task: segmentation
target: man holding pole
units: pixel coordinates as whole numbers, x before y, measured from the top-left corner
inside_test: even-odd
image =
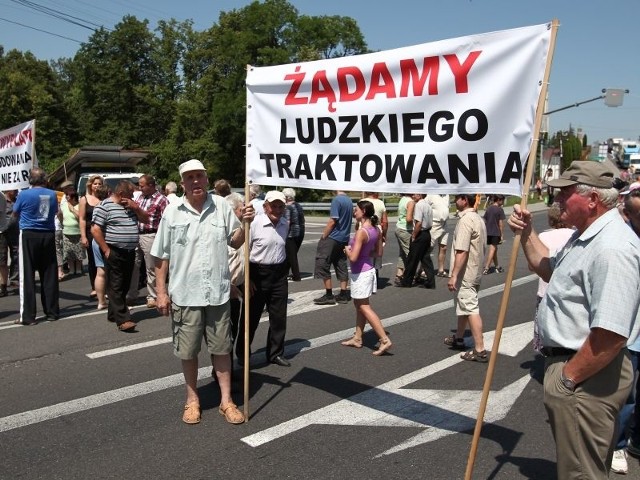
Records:
[[[556,444],[558,476],[559,480],[576,478],[607,479],[612,460],[617,416],[632,388],[633,376],[631,363],[626,345],[634,341],[639,332],[638,310],[640,306],[640,242],[615,209],[618,193],[614,185],[614,173],[606,165],[591,161],[574,161],[559,178],[548,181],[549,186],[561,189],[554,200],[560,204],[562,222],[575,226],[576,232],[559,252],[549,252],[533,229],[531,213],[516,206],[508,222],[512,230],[521,232],[520,242],[531,269],[550,285],[539,306],[538,317],[542,347],[541,352],[545,358],[544,401]]]
[[[200,423],[200,403],[197,391],[198,355],[204,337],[211,355],[221,393],[219,412],[230,424],[244,423],[245,417],[231,399],[231,353],[232,348],[230,322],[230,278],[227,245],[237,248],[244,244],[244,230],[228,203],[222,197],[207,193],[208,182],[206,170],[199,160],[192,159],[181,164],[179,169],[185,194],[183,200],[167,207],[162,218],[151,251],[156,260],[157,309],[163,315],[171,315],[172,322],[174,353],[181,360],[186,386],[186,400],[182,420],[188,424]],[[253,218],[253,208],[247,205],[244,209],[243,219],[250,222]],[[166,280],[169,272],[169,284],[167,289]]]

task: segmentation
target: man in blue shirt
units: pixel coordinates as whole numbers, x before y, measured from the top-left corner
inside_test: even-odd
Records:
[[[59,316],[59,288],[57,276],[57,265],[55,247],[55,217],[58,211],[57,193],[45,187],[47,183],[45,171],[37,167],[30,170],[30,181],[31,188],[21,191],[13,207],[13,216],[19,218],[20,238],[20,319],[14,323],[25,325],[36,325],[36,303],[35,272],[38,272],[41,283],[41,301],[44,313],[48,321],[56,321]]]
[[[545,357],[544,402],[556,444],[558,480],[573,478],[606,479],[611,468],[616,428],[615,421],[631,390],[633,382],[632,364],[626,346],[635,341],[640,327],[637,317],[640,304],[640,241],[622,219],[615,207],[619,193],[614,187],[614,173],[607,165],[591,161],[574,161],[558,179],[548,181],[549,185],[560,190],[555,198],[561,210],[560,220],[575,227],[576,231],[563,248],[554,253],[549,252],[533,230],[531,213],[516,206],[508,221],[511,228],[522,233],[520,240],[530,268],[549,284],[546,294],[540,303],[537,315],[542,346],[541,353]]]
[[[343,191],[337,191],[335,196],[332,200],[330,210],[330,217],[324,229],[317,248],[315,268],[315,277],[323,280],[325,294],[318,298],[314,299],[314,303],[320,305],[331,305],[337,303],[348,303],[350,297],[347,289],[348,275],[347,259],[343,248],[348,244],[351,231],[353,214],[353,203],[350,197]],[[330,269],[333,264],[336,276],[340,284],[340,294],[334,297]]]

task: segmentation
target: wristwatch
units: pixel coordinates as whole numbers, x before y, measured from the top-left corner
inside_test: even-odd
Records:
[[[564,368],[561,372],[561,381],[564,386],[569,390],[573,392],[575,391],[576,387],[576,382],[572,379],[565,376],[564,373]]]

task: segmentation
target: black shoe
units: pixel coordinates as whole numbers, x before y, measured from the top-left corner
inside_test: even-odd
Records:
[[[8,293],[6,285],[2,285],[1,287],[0,285],[0,297],[4,297],[8,295]]]
[[[411,288],[412,284],[408,284],[402,281],[397,280],[394,282],[394,286],[402,288]]]
[[[334,296],[326,294],[321,297],[314,299],[313,302],[317,305],[332,305],[336,304],[336,300]]]
[[[421,288],[430,289],[436,289],[436,285],[434,280],[433,282],[426,282],[421,285]]]
[[[34,319],[35,320],[29,321],[20,321],[20,319],[18,319],[14,321],[14,324],[18,325],[29,326],[33,326],[38,324],[38,321]]]
[[[335,295],[335,300],[337,303],[344,304],[348,303],[351,299],[350,295],[348,293],[344,293],[344,294],[341,293],[336,296]]]
[[[281,356],[277,356],[271,360],[270,359],[270,363],[275,364],[279,366],[286,367],[290,367],[291,363],[287,360]]]

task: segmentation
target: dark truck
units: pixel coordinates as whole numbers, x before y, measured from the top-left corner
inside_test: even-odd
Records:
[[[122,180],[138,179],[142,174],[136,173],[137,165],[148,157],[150,152],[146,150],[132,149],[116,146],[88,146],[79,149],[49,176],[50,185],[56,190],[61,183],[67,180],[73,182],[79,195],[84,195],[88,178],[93,175],[101,175],[108,186],[112,189]]]

